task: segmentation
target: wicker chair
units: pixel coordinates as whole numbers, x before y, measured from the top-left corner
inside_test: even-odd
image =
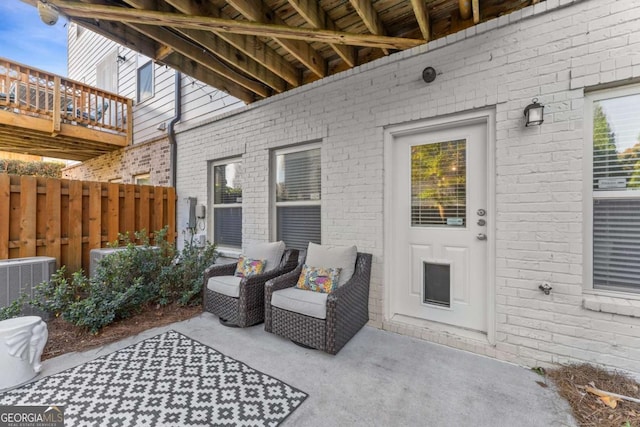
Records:
[[[326,302],[326,319],[317,318],[279,308],[271,305],[271,300],[274,292],[295,286],[302,269],[302,263],[291,272],[269,281],[265,287],[265,331],[291,339],[294,343],[324,351],[335,355],[369,320],[368,313],[369,285],[372,260],[372,254],[358,253],[355,271],[351,279],[328,295]]]
[[[227,326],[248,327],[264,321],[264,286],[267,281],[291,271],[298,265],[298,250],[290,249],[284,252],[280,264],[276,269],[242,279],[239,285],[239,296],[236,298],[213,291],[207,287],[209,279],[214,276],[233,276],[236,268],[236,264],[215,265],[206,269],[204,273],[204,293],[203,297],[205,310],[219,316],[220,322]]]

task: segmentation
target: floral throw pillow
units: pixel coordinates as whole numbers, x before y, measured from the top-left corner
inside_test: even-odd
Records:
[[[266,262],[265,260],[258,260],[249,258],[241,255],[238,260],[234,276],[244,278],[259,274],[263,272]]]
[[[297,283],[296,287],[300,289],[309,290],[317,292],[329,294],[337,288],[341,268],[322,268],[309,266],[305,264],[303,267]]]

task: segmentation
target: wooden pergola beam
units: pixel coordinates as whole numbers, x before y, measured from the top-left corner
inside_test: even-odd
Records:
[[[381,20],[377,12],[373,7],[371,0],[350,0],[351,4],[365,25],[372,34],[382,36],[386,33]],[[381,48],[386,55],[389,55],[389,46]]]
[[[185,36],[207,48],[211,52],[229,64],[237,68],[242,70],[255,79],[260,81],[279,93],[283,92],[287,90],[287,83],[280,74],[275,73],[267,68],[262,64],[251,57],[228,42],[216,32],[203,31],[187,29],[181,29],[178,31]],[[189,9],[182,10],[178,9],[181,13],[189,14]]]
[[[76,18],[71,20],[77,23],[88,29],[105,37],[115,41],[123,46],[133,50],[155,60],[159,60],[156,54],[160,47],[157,42],[120,23],[108,21],[104,21],[97,23],[91,19],[86,19]]]
[[[274,34],[262,34],[272,38],[306,67],[320,78],[326,76],[327,68],[327,64],[323,57],[316,51],[303,39],[293,40]],[[227,2],[245,17],[251,21],[254,21],[263,25],[273,25],[280,27],[292,28],[286,26],[283,21],[278,18],[273,11],[267,8],[262,1],[257,2],[253,0],[227,0]]]
[[[424,38],[427,43],[430,39],[430,24],[428,12],[426,7],[425,0],[411,0],[412,7],[421,31]]]
[[[197,30],[212,30],[231,33],[252,35],[282,39],[288,39],[369,47],[404,50],[424,43],[423,40],[364,34],[357,34],[325,30],[301,28],[275,24],[266,24],[259,22],[241,21],[200,16],[190,16],[182,14],[161,12],[149,10],[141,10],[112,6],[92,5],[63,0],[48,0],[54,4],[66,15],[76,18],[84,18],[141,24],[146,25],[196,29]],[[229,3],[234,3],[248,0],[229,0]]]
[[[141,25],[134,26],[137,30],[161,43],[171,46],[174,50],[199,63],[226,78],[244,87],[265,98],[269,96],[269,90],[262,85],[246,77],[212,58],[207,59],[201,46],[222,59],[226,59],[222,53],[215,53],[217,49],[221,49],[225,46],[217,46],[212,39],[212,35],[207,39],[207,34],[193,30],[177,30],[178,35],[166,29],[155,27],[149,27]],[[132,7],[139,9],[152,6],[149,0],[123,0]],[[193,42],[200,42],[201,40],[204,44],[196,46]],[[193,37],[184,34],[185,31],[191,32]],[[285,86],[283,81],[281,87]]]
[[[141,33],[158,42],[172,47],[174,51],[210,70],[218,74],[223,81],[226,80],[225,85],[227,87],[238,85],[264,98],[270,95],[269,91],[261,84],[246,77],[214,60],[207,60],[207,55],[203,54],[203,49],[194,44],[187,41],[168,30],[161,27],[127,23],[130,26]]]
[[[283,79],[292,86],[297,88],[301,83],[301,79],[300,72],[290,63],[265,43],[254,36],[213,31],[213,33],[226,42],[276,75]],[[208,16],[216,18],[222,18],[222,13],[209,2],[202,3],[191,0],[163,0],[168,4],[172,6],[185,15]]]
[[[297,11],[299,15],[303,17],[308,24],[317,29],[325,29],[333,31],[337,31],[338,29],[335,23],[326,13],[317,1],[313,0],[288,0],[290,5]],[[357,62],[357,56],[356,49],[350,46],[335,44],[330,44],[334,50],[350,67],[354,67]]]
[[[478,24],[480,21],[480,13],[479,0],[472,0],[472,10],[473,20],[474,24]]]
[[[202,46],[210,52],[230,65],[245,72],[250,76],[281,93],[286,90],[286,83],[280,77],[269,72],[254,61],[244,56],[236,49],[225,42],[215,37],[214,33],[195,30],[184,29],[180,29],[176,31],[185,38]],[[154,1],[146,0],[125,0],[126,3],[137,9],[154,8],[161,11],[168,11],[169,6],[164,4],[158,4]],[[218,68],[217,72],[235,81],[235,75],[232,71],[227,75]],[[237,82],[242,85],[246,87],[243,83]],[[222,66],[219,64],[211,64],[214,65]],[[258,92],[262,97],[262,93]]]

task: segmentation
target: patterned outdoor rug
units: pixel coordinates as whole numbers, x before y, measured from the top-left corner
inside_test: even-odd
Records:
[[[65,426],[99,426],[110,425],[133,426],[206,426],[213,425],[276,426],[298,408],[308,395],[276,379],[255,370],[243,363],[222,354],[213,349],[175,331],[169,331],[95,360],[15,389],[0,395],[0,405],[65,405]]]

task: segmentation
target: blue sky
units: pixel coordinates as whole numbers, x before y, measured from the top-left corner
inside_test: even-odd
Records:
[[[67,76],[67,19],[61,16],[55,26],[48,26],[41,21],[36,8],[19,0],[0,0],[0,15],[2,19],[0,26],[0,56],[14,61],[63,76]]]

